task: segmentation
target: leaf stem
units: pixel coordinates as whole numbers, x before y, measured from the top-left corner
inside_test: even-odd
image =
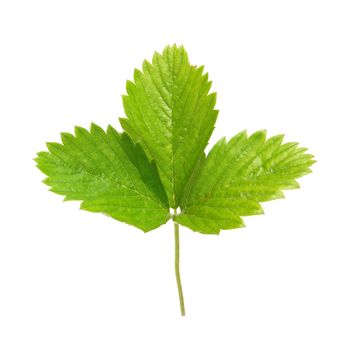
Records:
[[[180,272],[180,250],[179,229],[179,225],[174,220],[174,228],[175,248],[175,272],[178,291],[180,305],[181,315],[185,317],[185,307],[183,294],[182,287]],[[174,216],[176,216],[176,208],[174,211]]]

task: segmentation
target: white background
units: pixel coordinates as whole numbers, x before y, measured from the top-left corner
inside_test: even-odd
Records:
[[[13,1],[1,1],[0,10],[0,126],[1,177],[0,206],[0,350],[103,349],[208,349],[269,350],[350,349],[350,266],[349,191],[350,36],[349,1],[110,1]],[[35,167],[33,160],[37,151],[44,150],[46,141],[59,141],[59,131],[72,131],[75,124],[86,127],[93,121],[105,127],[109,124],[119,127],[117,118],[124,115],[120,95],[125,92],[125,80],[132,78],[133,67],[137,67],[156,50],[173,43],[184,44],[194,65],[204,64],[213,82],[213,90],[218,92],[219,118],[210,145],[224,135],[231,136],[246,127],[250,133],[265,127],[271,135],[285,132],[287,141],[298,141],[316,155],[318,163],[313,166],[314,173],[300,180],[302,189],[286,193],[286,199],[264,204],[266,215],[246,219],[247,228],[222,232],[220,236],[206,236],[181,228],[182,277],[188,316],[180,318],[173,267],[173,236],[171,223],[145,235],[136,229],[101,215],[80,211],[78,202],[62,203],[62,198],[50,192],[41,182],[44,177]]]

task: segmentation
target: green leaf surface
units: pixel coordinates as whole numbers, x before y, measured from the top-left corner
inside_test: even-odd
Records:
[[[135,69],[133,82],[128,81],[126,87],[127,95],[122,97],[127,118],[120,118],[121,125],[134,141],[140,143],[149,157],[155,160],[159,170],[161,179],[165,188],[171,207],[176,208],[181,201],[184,189],[193,172],[198,159],[202,156],[204,150],[213,131],[218,112],[214,109],[216,101],[216,93],[209,93],[211,85],[207,74],[203,74],[203,66],[197,67],[190,64],[187,54],[183,47],[175,46],[165,48],[162,54],[155,53],[151,63],[145,60],[142,66],[142,71]]]
[[[44,182],[51,187],[52,192],[65,196],[65,200],[77,200],[82,201],[81,208],[93,212],[100,212],[119,220],[137,227],[146,232],[154,229],[165,223],[170,217],[168,200],[160,179],[158,171],[154,162],[149,162],[140,145],[134,143],[126,133],[120,134],[109,125],[107,132],[92,123],[90,131],[80,127],[75,127],[75,135],[65,133],[61,134],[62,143],[47,143],[48,152],[39,152],[36,161],[39,169],[48,176]]]
[[[89,131],[80,127],[75,127],[75,134],[61,133],[62,143],[47,143],[48,151],[38,153],[37,166],[48,177],[43,181],[51,187],[51,191],[64,196],[65,200],[81,200],[81,209],[93,212],[99,212],[148,232],[162,225],[172,218],[174,222],[175,256],[175,271],[181,314],[185,316],[185,306],[180,273],[180,247],[179,224],[204,234],[219,234],[220,230],[232,229],[245,226],[241,217],[262,214],[263,210],[260,203],[284,197],[282,190],[299,188],[296,179],[311,172],[310,167],[314,162],[312,155],[306,153],[307,149],[299,147],[297,143],[283,143],[283,136],[279,135],[266,139],[266,131],[259,131],[248,137],[246,132],[241,132],[227,142],[223,137],[206,155],[205,150],[214,128],[218,113],[215,109],[216,93],[210,93],[211,85],[203,66],[198,67],[190,64],[187,54],[183,46],[166,46],[161,54],[155,52],[151,62],[143,61],[142,70],[135,69],[133,81],[127,81],[123,103],[126,117],[119,120],[125,133],[119,133],[109,125],[107,132],[93,123]],[[175,209],[171,215],[170,208]]]
[[[181,214],[174,218],[176,222],[198,232],[218,234],[221,229],[231,229],[245,226],[241,217],[264,213],[259,203],[283,197],[282,190],[298,188],[299,186],[295,179],[312,172],[309,167],[314,163],[313,156],[305,153],[307,149],[299,147],[297,143],[282,143],[284,137],[280,135],[266,139],[266,131],[259,131],[248,137],[246,132],[239,133],[229,141],[222,139],[213,147],[206,158],[201,161],[197,167],[196,174],[191,180],[185,192],[187,196],[181,201]]]

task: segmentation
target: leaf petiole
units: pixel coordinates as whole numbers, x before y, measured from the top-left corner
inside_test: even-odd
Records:
[[[180,305],[181,315],[185,317],[185,307],[183,294],[182,287],[180,272],[180,250],[179,229],[179,224],[174,221],[174,228],[175,248],[175,272],[178,291]],[[176,216],[176,208],[174,211],[174,216]]]

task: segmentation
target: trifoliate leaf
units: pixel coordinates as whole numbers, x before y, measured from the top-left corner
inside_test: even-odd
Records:
[[[283,136],[279,135],[266,140],[266,131],[259,131],[248,137],[246,132],[241,132],[228,142],[224,139],[220,140],[209,153],[205,160],[200,163],[196,176],[189,185],[190,189],[181,204],[181,214],[174,219],[179,223],[201,233],[219,233],[221,229],[231,229],[245,226],[240,216],[262,214],[263,210],[259,203],[266,201],[283,197],[281,190],[298,188],[298,183],[294,180],[312,171],[308,168],[314,163],[313,156],[305,153],[307,149],[298,147],[298,143],[288,143],[282,144]]]
[[[49,152],[40,152],[36,160],[38,168],[49,177],[44,182],[51,187],[53,192],[65,196],[65,200],[80,200],[82,209],[93,212],[100,212],[119,220],[135,226],[145,231],[153,230],[163,224],[170,218],[168,201],[154,162],[150,163],[142,149],[139,145],[135,145],[126,134],[119,134],[113,127],[108,127],[107,132],[93,123],[90,131],[76,126],[74,135],[67,133],[61,133],[62,144],[56,143],[47,143]]]
[[[180,303],[181,314],[186,315],[179,266],[179,224],[202,233],[217,234],[223,229],[231,229],[244,226],[242,216],[254,215],[263,213],[260,203],[283,197],[282,190],[298,188],[296,179],[310,172],[309,167],[314,163],[313,157],[295,143],[282,143],[284,137],[280,135],[266,139],[266,131],[259,131],[248,137],[245,132],[239,133],[228,142],[224,139],[220,140],[206,156],[205,149],[214,127],[218,112],[215,108],[216,94],[210,92],[211,84],[207,74],[203,74],[204,68],[191,65],[184,47],[166,47],[162,53],[155,53],[151,63],[145,60],[141,70],[134,71],[134,81],[128,81],[126,85],[127,95],[122,96],[126,117],[119,120],[126,133],[121,134],[111,127],[104,131],[93,123],[90,131],[77,127],[74,135],[62,132],[62,143],[47,143],[48,152],[38,152],[37,165],[48,177],[45,181],[55,193],[65,196],[65,200],[82,200],[81,208],[93,212],[100,212],[137,227],[147,232],[160,226],[172,218],[174,222],[175,254],[175,272]],[[175,209],[170,215],[170,207]]]
[[[162,54],[155,53],[151,63],[144,61],[142,71],[134,70],[134,82],[127,81],[127,95],[122,97],[127,118],[120,120],[122,127],[133,139],[141,144],[150,158],[155,160],[159,170],[162,181],[167,193],[171,207],[176,208],[181,200],[184,188],[189,179],[198,160],[202,154],[212,133],[218,112],[214,108],[216,100],[216,93],[208,94],[212,83],[208,81],[208,75],[203,73],[204,68],[192,66],[189,62],[187,54],[183,47],[175,46],[165,48]]]

